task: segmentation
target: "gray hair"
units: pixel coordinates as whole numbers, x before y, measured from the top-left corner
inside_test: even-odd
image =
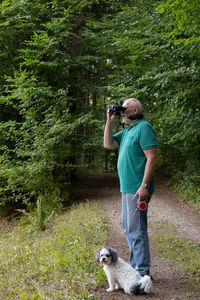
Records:
[[[138,108],[138,114],[142,114],[143,107],[142,106],[141,102],[135,98],[128,98],[130,99],[126,99],[125,102],[129,102],[130,107],[131,106],[135,106],[134,107]]]

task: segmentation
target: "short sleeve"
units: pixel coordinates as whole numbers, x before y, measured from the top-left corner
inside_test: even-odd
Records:
[[[120,146],[121,139],[123,134],[123,131],[121,131],[117,133],[118,134],[113,135],[113,137],[117,142]]]
[[[152,148],[156,148],[157,146],[157,140],[156,135],[152,127],[149,123],[145,123],[140,129],[139,141],[140,145],[143,150],[147,150]]]

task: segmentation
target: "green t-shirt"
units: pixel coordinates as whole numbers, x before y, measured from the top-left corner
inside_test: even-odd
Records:
[[[118,143],[120,147],[119,150],[118,163],[117,165],[120,182],[120,189],[122,193],[131,193],[135,194],[140,186],[143,179],[146,162],[146,157],[143,151],[149,149],[157,147],[157,142],[155,133],[151,125],[144,119],[140,119],[142,120],[138,120],[118,133],[113,136],[113,137]],[[155,178],[154,175],[151,181],[149,191],[151,195],[155,191]]]

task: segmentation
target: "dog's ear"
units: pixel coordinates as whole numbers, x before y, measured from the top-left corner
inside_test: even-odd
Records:
[[[94,252],[95,254],[95,258],[97,262],[100,262],[100,253],[102,249],[99,248],[99,249]]]
[[[116,250],[110,247],[108,247],[108,249],[110,253],[112,260],[113,264],[114,263],[118,260],[118,254]]]

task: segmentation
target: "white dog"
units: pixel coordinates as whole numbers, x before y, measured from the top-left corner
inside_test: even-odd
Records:
[[[105,247],[96,251],[95,252],[95,257],[98,262],[102,265],[108,280],[109,286],[107,290],[109,292],[120,289],[123,289],[125,293],[132,295],[142,294],[145,293],[149,293],[152,285],[152,280],[150,276],[146,275],[143,278],[134,268],[119,257],[116,250],[110,247]]]

